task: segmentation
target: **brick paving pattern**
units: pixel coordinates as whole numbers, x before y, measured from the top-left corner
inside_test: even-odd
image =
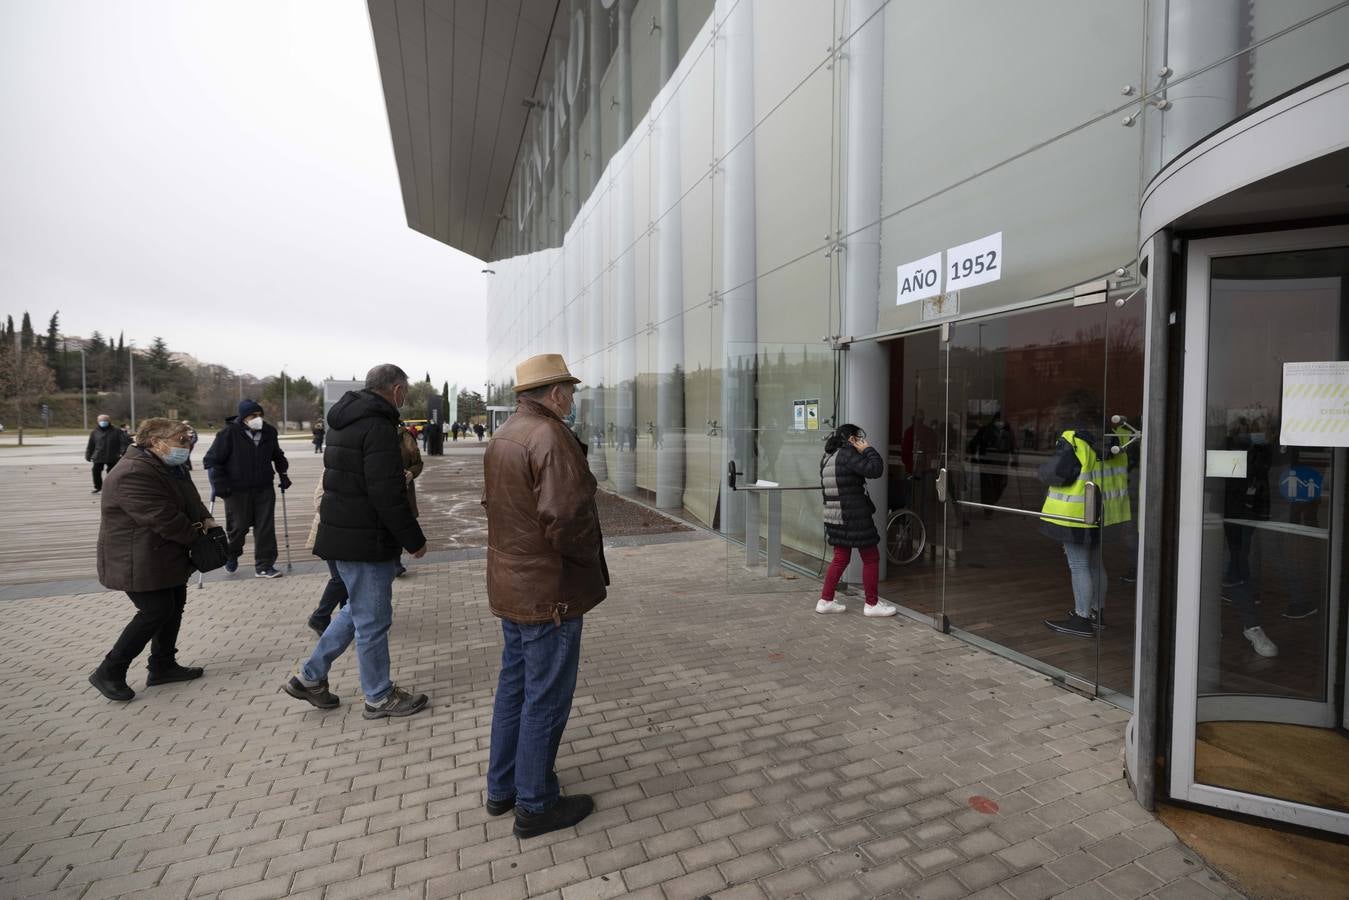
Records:
[[[362,720],[352,652],[339,661],[330,678],[343,707],[319,712],[277,691],[314,639],[302,624],[323,583],[320,576],[213,582],[191,595],[179,648],[182,661],[207,667],[203,681],[145,689],[143,667],[130,673],[137,700],[120,706],[100,698],[84,680],[133,610],[123,595],[106,593],[4,602],[9,643],[0,668],[0,897],[479,898],[727,897],[1098,898],[1237,896],[1134,801],[1120,775],[1124,712],[1054,687],[1045,677],[911,622],[813,614],[814,583],[792,593],[728,597],[725,544],[700,540],[611,549],[615,589],[587,621],[574,711],[557,765],[566,792],[593,792],[599,810],[576,828],[521,842],[511,835],[511,817],[489,818],[482,808],[490,715],[499,651],[499,627],[487,609],[481,560],[427,565],[397,583],[391,646],[395,678],[432,695],[429,711],[405,720]]]

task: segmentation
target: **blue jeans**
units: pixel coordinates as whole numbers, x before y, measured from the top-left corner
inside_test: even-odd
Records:
[[[528,625],[502,620],[504,646],[492,721],[487,782],[487,799],[497,801],[515,798],[517,807],[529,813],[540,813],[558,800],[560,791],[554,767],[560,741],[570,713],[576,683],[582,628],[582,617],[563,621],[560,627],[550,622]]]
[[[300,675],[308,682],[326,679],[333,661],[355,640],[361,689],[367,703],[374,704],[384,699],[392,689],[388,636],[392,620],[392,586],[397,563],[391,560],[382,562],[336,561],[337,571],[349,594],[348,603],[339,610],[320,638],[311,656],[302,667]]]
[[[1097,547],[1089,543],[1079,543],[1065,542],[1063,545],[1070,572],[1076,614],[1085,618],[1090,617],[1090,610],[1103,610],[1105,580],[1103,567],[1098,567],[1095,562]]]

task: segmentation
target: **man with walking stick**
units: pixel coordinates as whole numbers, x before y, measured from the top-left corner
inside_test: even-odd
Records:
[[[229,556],[225,569],[232,573],[236,570],[246,536],[251,528],[254,535],[255,577],[278,578],[283,574],[274,567],[277,557],[277,544],[274,525],[275,493],[273,486],[273,472],[279,477],[278,483],[283,495],[283,516],[285,512],[284,493],[292,484],[287,474],[289,462],[279,446],[277,429],[263,421],[263,409],[255,400],[245,399],[239,403],[237,416],[227,420],[227,424],[216,436],[203,461],[214,486],[214,493],[225,501]]]

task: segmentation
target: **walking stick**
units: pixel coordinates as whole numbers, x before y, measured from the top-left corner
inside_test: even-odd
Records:
[[[291,573],[293,569],[291,558],[291,551],[289,537],[288,519],[286,499],[286,491],[282,489],[283,522],[284,538],[287,561],[286,564],[287,573]]]
[[[215,496],[212,492],[210,510],[210,518],[214,519]],[[204,572],[199,572],[198,583],[198,589],[204,589]]]

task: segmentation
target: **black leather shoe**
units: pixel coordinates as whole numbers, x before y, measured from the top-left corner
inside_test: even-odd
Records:
[[[129,701],[134,698],[135,692],[126,684],[124,676],[116,677],[106,675],[101,665],[91,673],[88,680],[95,688],[109,700],[124,702]]]
[[[568,797],[561,797],[549,808],[537,814],[531,814],[517,807],[515,813],[514,835],[520,839],[534,837],[576,825],[590,814],[594,809],[594,800],[588,795],[577,795]]]
[[[485,804],[485,808],[488,814],[492,816],[500,816],[510,811],[515,808],[515,797],[504,800],[493,800],[489,798]]]
[[[198,679],[205,673],[201,667],[185,667],[175,663],[173,666],[157,670],[150,671],[147,678],[147,686],[152,686]]]

